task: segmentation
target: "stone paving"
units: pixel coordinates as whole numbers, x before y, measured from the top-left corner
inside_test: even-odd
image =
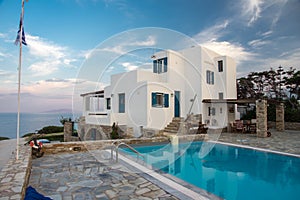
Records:
[[[130,171],[123,165],[110,160],[110,156],[109,152],[96,150],[96,151],[81,152],[72,154],[63,153],[54,155],[47,155],[41,158],[33,160],[31,175],[29,183],[32,187],[36,188],[39,192],[56,200],[65,199],[82,200],[86,199],[90,200],[99,199],[160,199],[179,199],[165,191],[158,186],[147,180],[138,174]]]
[[[28,166],[30,167],[31,156],[30,154],[31,152],[29,146],[24,146],[25,141],[22,139],[20,139],[19,152],[19,158],[17,161],[16,158],[15,152],[11,156],[0,172],[0,200],[19,199],[23,198],[22,197],[22,192],[25,192],[25,187],[28,174]]]
[[[243,145],[248,146],[255,147],[272,150],[287,153],[295,154],[300,155],[300,130],[298,131],[287,130],[284,132],[280,132],[273,129],[270,130],[271,134],[271,137],[264,138],[260,138],[255,135],[257,134],[248,134],[226,133],[222,133],[220,137],[217,140],[217,141],[230,143]]]
[[[113,164],[108,160],[109,155],[100,153],[97,151],[88,151],[90,152],[68,153],[63,153],[50,155],[46,155],[41,158],[32,160],[33,164],[29,184],[36,188],[40,193],[50,196],[54,199],[70,199],[74,200],[81,199],[184,199],[175,195],[175,192],[170,192],[146,179],[140,174],[132,172],[122,164]],[[24,145],[20,141],[20,149],[19,160],[15,160],[15,154],[12,154],[10,158],[0,171],[0,200],[18,199],[22,199],[22,192],[27,185],[26,181],[27,179],[28,171],[31,167],[30,147]],[[272,136],[267,138],[257,138],[255,134],[222,133],[219,137],[211,136],[218,141],[256,147],[300,155],[300,131],[291,131],[279,132],[271,129]],[[211,139],[209,133],[205,139]]]

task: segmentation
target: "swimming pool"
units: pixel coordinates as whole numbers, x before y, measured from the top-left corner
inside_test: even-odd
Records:
[[[172,175],[218,196],[222,198],[230,200],[241,199],[245,200],[250,199],[262,200],[269,199],[275,200],[288,199],[300,199],[300,158],[267,152],[257,150],[207,142],[194,142],[190,143],[182,143],[177,146],[173,146],[169,144],[150,146],[138,146],[134,148],[145,156],[144,161],[148,164],[155,168]],[[124,148],[126,154],[134,155],[128,149]]]

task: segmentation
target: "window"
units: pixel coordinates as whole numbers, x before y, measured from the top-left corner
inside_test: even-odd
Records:
[[[169,107],[169,94],[168,94],[153,92],[152,95],[152,107]]]
[[[167,72],[167,57],[164,58],[156,60],[153,61],[153,73],[158,73],[158,74]]]
[[[223,61],[221,60],[219,61],[218,62],[218,70],[219,72],[223,72]]]
[[[223,92],[220,92],[219,95],[219,99],[222,100],[223,98]]]
[[[106,98],[106,109],[109,110],[111,109],[111,98]]]
[[[207,84],[209,84],[213,85],[214,83],[214,72],[207,70],[206,72],[206,76]]]
[[[214,107],[210,108],[212,107],[208,107],[208,116],[214,116],[215,114],[215,108]]]
[[[119,93],[119,113],[125,113],[125,93],[121,93],[120,95]]]

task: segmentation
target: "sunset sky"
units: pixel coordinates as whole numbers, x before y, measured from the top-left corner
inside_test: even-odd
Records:
[[[132,30],[141,30],[146,27],[151,27],[158,30],[167,30],[189,37],[197,43],[213,50],[221,54],[229,55],[237,61],[237,77],[246,76],[249,72],[266,70],[271,67],[276,68],[281,65],[285,68],[293,67],[300,70],[300,0],[243,0],[239,1],[225,0],[130,0],[51,0],[47,1],[35,0],[29,0],[25,5],[24,24],[27,46],[23,46],[21,111],[26,112],[43,112],[49,110],[72,109],[72,99],[74,85],[90,81],[87,74],[85,81],[82,77],[78,78],[80,71],[95,48],[99,48],[112,54],[123,55],[126,51],[128,46],[156,48],[161,40],[155,33],[146,28],[147,32],[141,37],[136,36]],[[0,112],[17,112],[17,88],[19,47],[14,45],[18,29],[21,10],[21,0],[0,0]],[[146,56],[145,60],[123,57],[114,63],[114,73],[149,67],[149,56],[146,49],[142,54]],[[102,79],[100,85],[106,85],[110,79]],[[110,48],[103,45],[110,41]],[[118,41],[120,34],[123,41]]]

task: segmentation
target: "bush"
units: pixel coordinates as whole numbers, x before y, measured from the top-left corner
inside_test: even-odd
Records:
[[[50,141],[57,141],[64,142],[64,135],[62,134],[60,135],[50,135],[48,136],[46,135],[41,138],[45,139],[48,139]]]
[[[285,121],[288,122],[300,122],[300,110],[292,109],[286,109],[285,112]]]
[[[55,133],[59,133],[64,131],[64,127],[62,126],[45,126],[47,127],[43,127],[40,131],[39,129],[38,134],[44,134]]]
[[[24,135],[23,134],[22,138],[29,137],[35,134],[36,133],[28,133]]]
[[[3,140],[7,140],[11,138],[5,137],[1,137],[0,135],[0,141]]]
[[[255,108],[251,110],[247,110],[245,116],[244,114],[241,118],[241,120],[249,120],[257,118],[256,117],[256,109]]]
[[[63,126],[65,123],[66,122],[72,122],[72,119],[70,118],[66,118],[62,116],[61,117],[60,122]]]
[[[112,126],[111,139],[119,139],[120,137],[118,133],[118,128],[119,130],[118,126],[118,124],[117,126],[114,122]]]

